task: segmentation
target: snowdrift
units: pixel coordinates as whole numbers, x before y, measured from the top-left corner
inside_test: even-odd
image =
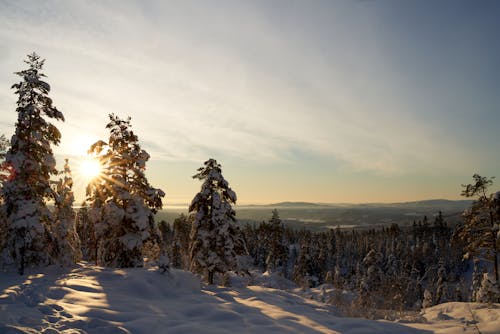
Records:
[[[483,333],[498,331],[500,314],[498,306],[489,310],[480,305],[461,303],[448,303],[427,310],[425,314],[428,324],[407,324],[338,317],[333,306],[303,297],[293,292],[258,286],[227,288],[201,285],[195,276],[185,271],[173,270],[167,275],[150,269],[109,269],[82,263],[73,269],[45,268],[42,273],[33,272],[22,277],[14,273],[0,273],[0,334],[19,333],[86,333],[90,334],[159,333],[317,333],[453,333],[445,329],[458,330],[473,333],[477,324]],[[476,324],[465,324],[469,306],[475,311]]]

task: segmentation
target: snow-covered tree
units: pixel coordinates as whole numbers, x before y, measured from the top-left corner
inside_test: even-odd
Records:
[[[189,267],[189,243],[191,227],[191,217],[182,214],[174,220],[173,227],[172,257],[172,265],[177,268],[188,269]]]
[[[476,301],[484,303],[494,303],[499,299],[500,295],[500,291],[498,286],[496,282],[492,276],[488,273],[484,273],[481,281],[481,285],[477,293],[477,299]]]
[[[75,227],[80,240],[81,244],[82,259],[86,261],[96,261],[96,257],[97,245],[95,235],[94,222],[90,219],[89,208],[85,200],[81,206],[78,210],[76,214],[75,223]]]
[[[149,154],[140,147],[137,137],[131,129],[130,118],[123,120],[112,113],[106,128],[110,130],[110,136],[107,142],[99,141],[91,146],[89,153],[94,154],[101,164],[101,175],[92,181],[87,188],[87,200],[90,204],[91,210],[90,215],[94,222],[97,244],[97,264],[114,267],[137,267],[143,265],[142,244],[148,240],[160,244],[160,238],[157,226],[154,221],[154,215],[162,206],[162,198],[165,194],[162,190],[154,188],[149,184],[145,174],[146,163],[149,159]]]
[[[300,243],[300,249],[297,260],[293,269],[293,280],[298,284],[304,289],[307,289],[317,285],[317,280],[319,279],[315,276],[314,267],[314,258],[312,254],[312,246],[311,248],[312,240],[311,242],[312,237],[310,231],[305,231],[302,239]]]
[[[498,262],[499,250],[498,234],[500,222],[500,202],[497,198],[497,194],[488,194],[488,189],[493,183],[493,178],[486,178],[474,173],[473,178],[475,183],[463,185],[462,196],[475,199],[470,208],[463,213],[464,222],[457,232],[458,236],[468,244],[467,249],[468,253],[466,255],[471,255],[483,261],[491,264],[489,271],[493,273],[493,278],[498,286],[499,282]]]
[[[71,170],[67,159],[66,158],[63,172],[61,173],[63,177],[58,180],[54,185],[54,195],[55,213],[54,211],[55,220],[51,225],[51,235],[53,239],[52,246],[54,262],[58,263],[64,266],[68,266],[82,259],[82,254],[80,246],[80,240],[75,227],[75,212],[73,208],[74,198],[73,189],[73,180],[71,174]]]
[[[267,246],[269,251],[266,261],[266,266],[268,270],[274,271],[280,268],[280,272],[283,273],[286,268],[286,261],[288,253],[288,250],[283,241],[283,226],[277,209],[272,210],[272,216],[270,220],[269,219],[270,229],[269,242]]]
[[[4,181],[8,180],[9,174],[9,169],[4,160],[9,146],[9,143],[4,134],[0,135],[0,186],[2,186]]]
[[[8,171],[4,163],[5,154],[8,148],[9,144],[4,134],[0,135],[0,189],[3,185],[4,180],[6,180],[8,176]],[[4,210],[0,209],[0,251],[3,249],[6,237],[7,229],[6,218],[5,220]],[[0,191],[0,204],[3,203],[2,192]]]
[[[433,300],[432,294],[429,290],[425,289],[424,291],[422,305],[423,309],[428,308],[434,305]]]
[[[381,286],[382,278],[382,271],[380,265],[380,255],[373,249],[371,249],[364,258],[362,262],[362,266],[363,270],[360,270],[364,273],[361,280],[358,292],[358,304],[363,307],[372,307],[376,305],[376,301],[377,295]]]
[[[43,265],[49,264],[49,257],[47,252],[49,241],[46,225],[53,219],[46,205],[46,201],[52,198],[53,194],[50,185],[50,177],[57,174],[56,165],[51,146],[59,144],[61,135],[57,127],[47,120],[52,119],[64,121],[63,115],[57,108],[52,105],[52,101],[48,94],[50,90],[50,85],[41,79],[46,76],[42,73],[44,62],[36,53],[28,55],[26,62],[29,68],[16,73],[23,79],[12,86],[18,96],[17,109],[18,116],[14,134],[11,139],[10,147],[5,157],[4,166],[9,169],[9,174],[3,184],[2,191],[4,202],[3,207],[7,228],[7,236],[0,260],[4,265],[13,265],[17,267],[19,273],[23,274],[26,266]]]
[[[439,264],[438,273],[437,271],[438,279],[436,285],[436,304],[440,304],[448,301],[448,296],[447,277],[446,270],[443,263],[442,260]]]
[[[190,238],[190,270],[203,275],[210,285],[214,283],[214,273],[220,273],[224,275],[230,271],[239,271],[238,255],[246,254],[246,245],[238,227],[234,223],[236,219],[232,204],[236,203],[236,195],[222,175],[221,166],[213,159],[209,159],[204,163],[204,167],[199,168],[197,174],[192,177],[203,182],[200,192],[196,194],[190,205],[189,210],[194,217]]]

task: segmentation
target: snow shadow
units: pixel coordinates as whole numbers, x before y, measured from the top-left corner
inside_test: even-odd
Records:
[[[0,286],[3,292],[0,298],[0,333],[85,333],[89,334],[158,333],[260,333],[432,333],[428,331],[414,329],[400,324],[360,319],[336,317],[333,307],[284,291],[255,286],[243,288],[225,288],[213,286],[202,287],[198,279],[188,271],[172,270],[167,274],[143,268],[129,269],[115,269],[98,267],[82,262],[78,267],[61,272],[61,269],[24,277],[15,274],[1,275]]]
[[[0,333],[45,333],[62,321],[63,322],[73,321],[73,315],[65,311],[60,304],[60,300],[67,294],[67,289],[65,283],[73,274],[74,269],[62,268],[54,266],[43,268],[27,270],[27,274],[21,276],[15,272],[3,272],[0,281]],[[57,333],[60,331],[56,330],[51,333]]]

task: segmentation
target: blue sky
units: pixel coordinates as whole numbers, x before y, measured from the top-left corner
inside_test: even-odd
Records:
[[[12,72],[22,69],[25,55],[34,50],[47,59],[45,70],[52,88],[51,97],[67,119],[60,127],[63,137],[61,146],[56,149],[60,163],[65,156],[77,164],[89,143],[107,136],[104,126],[109,113],[132,117],[132,123],[144,147],[151,155],[148,171],[150,181],[167,192],[167,203],[188,203],[200,186],[190,177],[207,158],[214,157],[222,164],[224,173],[242,203],[265,203],[282,201],[345,202],[393,202],[432,198],[458,198],[462,184],[470,181],[473,173],[500,177],[499,131],[500,117],[500,35],[500,3],[492,1],[270,1],[0,1],[0,132],[11,136],[16,117],[15,97],[9,87],[18,80]],[[77,195],[83,198],[80,184]]]

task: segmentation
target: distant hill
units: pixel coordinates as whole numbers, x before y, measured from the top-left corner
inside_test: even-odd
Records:
[[[436,199],[404,202],[384,203],[325,203],[303,202],[289,202],[289,201],[270,204],[254,205],[242,205],[242,207],[260,207],[264,208],[283,207],[291,208],[302,207],[312,207],[316,208],[323,207],[327,208],[338,207],[346,208],[347,207],[395,207],[393,206],[402,207],[418,207],[441,206],[447,207],[452,206],[457,206],[461,207],[465,205],[470,205],[471,200],[458,200]]]
[[[298,207],[316,207],[314,208],[320,207],[324,207],[324,206],[328,207],[331,205],[329,204],[312,203],[308,202],[281,202],[272,204],[266,205],[263,206],[270,207],[291,207],[289,208]]]
[[[390,224],[409,225],[415,221],[422,220],[425,215],[432,222],[440,210],[448,224],[455,224],[461,220],[461,214],[472,202],[468,200],[459,200],[433,199],[419,201],[396,203],[369,203],[361,204],[293,202],[282,202],[264,205],[247,205],[235,206],[237,220],[241,224],[253,224],[270,220],[273,209],[278,209],[281,218],[285,225],[297,229],[305,228],[315,230],[322,230],[339,227],[344,228],[371,228],[390,225]],[[157,220],[165,220],[170,223],[182,213],[187,213],[187,208],[178,207],[160,211],[156,216]]]
[[[457,200],[437,199],[431,199],[429,200],[425,200],[408,202],[394,203],[393,202],[394,205],[405,206],[448,206],[452,205],[453,206],[458,205],[460,206],[465,205],[469,205],[473,202],[470,200]]]

